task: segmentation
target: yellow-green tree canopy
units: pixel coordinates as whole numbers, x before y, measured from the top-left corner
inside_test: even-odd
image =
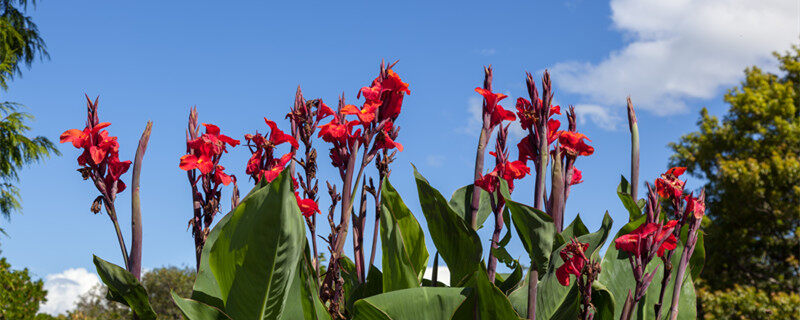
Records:
[[[731,288],[734,284],[751,285],[765,290],[799,291],[800,287],[800,191],[800,82],[800,46],[794,46],[790,52],[774,55],[779,60],[781,73],[773,74],[756,67],[746,68],[745,79],[740,86],[730,89],[724,99],[731,107],[721,120],[702,109],[697,131],[683,136],[679,142],[669,145],[675,152],[671,159],[671,165],[685,166],[692,175],[705,179],[710,223],[706,228],[705,241],[707,256],[703,277],[712,289]]]

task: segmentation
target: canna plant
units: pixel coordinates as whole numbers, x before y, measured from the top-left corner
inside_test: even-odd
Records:
[[[410,87],[394,69],[396,63],[381,63],[377,77],[356,92],[357,104],[348,104],[343,93],[334,110],[319,99],[306,100],[298,87],[287,116],[289,131],[283,131],[277,122],[264,118],[269,133],[246,134],[243,141],[251,156],[243,167],[255,186],[240,199],[235,176],[226,174],[219,159],[241,142],[222,134],[218,126],[204,123],[205,133],[200,136],[196,109],[190,109],[186,154],[180,158],[179,168],[187,171],[192,195],[192,234],[195,239],[197,278],[190,297],[172,296],[187,319],[680,319],[695,318],[694,280],[701,270],[705,254],[701,228],[705,207],[703,191],[698,196],[684,191],[683,168],[672,168],[647,186],[646,199],[638,199],[639,153],[638,123],[629,97],[628,113],[631,143],[630,182],[623,176],[616,193],[628,212],[628,220],[615,236],[609,235],[613,221],[606,211],[599,228],[592,233],[578,216],[565,224],[566,204],[572,189],[583,182],[583,172],[576,168],[577,159],[594,155],[589,137],[578,131],[574,107],[565,107],[566,127],[561,127],[562,106],[552,104],[554,92],[549,72],[543,72],[540,93],[532,74],[526,73],[527,97],[516,98],[516,113],[499,104],[508,97],[493,88],[493,68],[484,67],[484,82],[475,91],[483,97],[482,124],[477,146],[474,176],[448,199],[413,167],[425,229],[390,181],[395,155],[403,150],[397,124]],[[101,194],[93,208],[103,205],[116,226],[114,195],[125,188],[118,178],[128,165],[118,160],[116,140],[103,130],[107,125],[96,120],[96,102],[89,101],[89,121],[84,131],[70,130],[61,139],[85,150],[79,161],[85,177],[92,178]],[[109,299],[129,305],[139,319],[156,319],[137,276],[141,255],[128,257],[120,234],[126,269],[96,258],[99,274],[110,289]],[[321,214],[319,180],[325,178],[330,205],[325,209],[330,232],[326,237],[317,233],[317,214]],[[317,150],[320,140],[328,147],[330,162],[339,177],[318,177]],[[516,181],[530,177],[534,182],[534,193],[529,204],[511,198]],[[531,263],[526,268],[506,250],[516,233]],[[222,199],[223,186],[231,185],[231,210],[212,227]],[[509,127],[519,125],[525,134],[515,148],[509,146]],[[451,271],[448,286],[441,282],[436,271],[441,259]],[[482,240],[478,233],[490,216],[495,219],[490,239]],[[363,245],[368,217],[374,217],[372,246]],[[422,277],[433,252],[434,271],[430,280]],[[133,185],[136,191],[141,155],[136,154]],[[483,170],[487,148],[495,163],[491,170]],[[350,234],[354,255],[348,258],[343,249]],[[327,267],[318,259],[323,249],[329,251]],[[426,248],[425,235],[429,235],[436,248]],[[508,267],[510,273],[498,273],[498,262]],[[610,237],[614,243],[603,253],[601,249]],[[327,245],[319,247],[317,236]],[[374,261],[379,249],[381,260]]]

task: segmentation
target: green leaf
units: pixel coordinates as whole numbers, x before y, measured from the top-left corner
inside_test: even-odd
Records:
[[[410,320],[427,319],[434,320],[438,319],[445,320],[452,319],[455,312],[465,301],[470,290],[463,288],[420,287],[400,290],[381,294],[357,301],[354,305],[353,320],[375,320],[379,319],[386,320]]]
[[[595,308],[594,311],[589,311],[594,313],[594,319],[602,320],[607,319],[613,319],[614,302],[615,300],[613,295],[602,283],[595,281],[592,285],[591,301]],[[553,320],[571,320],[580,318],[581,300],[581,296],[577,285],[571,287],[567,295],[562,303],[550,319]]]
[[[306,242],[303,258],[298,262],[298,269],[289,292],[286,307],[280,319],[292,320],[293,319],[312,319],[317,320],[322,319],[327,320],[331,319],[325,307],[319,298],[318,289],[314,274],[314,270],[311,264],[310,249]]]
[[[633,221],[642,215],[642,210],[643,206],[644,205],[640,206],[636,199],[632,199],[631,194],[631,186],[625,177],[621,175],[621,181],[617,189],[617,194],[619,198],[629,214],[629,221]]]
[[[616,250],[615,245],[610,245],[606,252],[601,265],[602,270],[599,279],[617,298],[615,301],[614,318],[619,318],[624,301],[623,297],[627,297],[628,290],[635,288],[635,282],[627,255],[623,252]],[[654,258],[646,268],[646,272],[651,272],[658,266],[659,270],[655,274],[652,281],[634,313],[633,319],[653,319],[655,315],[653,306],[657,303],[663,277],[663,264],[659,258]],[[678,319],[696,319],[696,297],[691,273],[687,273],[682,289]],[[662,315],[666,316],[671,304],[671,298],[678,265],[685,241],[679,241],[671,260],[673,266],[671,280],[665,291],[665,297],[663,302]],[[646,221],[644,215],[622,227],[615,237],[629,233]]]
[[[450,199],[449,204],[453,209],[468,225],[471,224],[470,218],[471,210],[471,204],[474,185],[470,184],[456,190]],[[480,202],[478,212],[477,225],[478,223],[478,229],[482,228],[484,223],[491,213],[492,213],[489,193],[481,189],[480,196]]]
[[[562,244],[552,252],[546,272],[538,283],[536,317],[538,319],[549,319],[560,305],[562,304],[574,282],[568,287],[563,286],[559,283],[555,274],[556,269],[564,263],[558,254],[566,247],[566,243]],[[597,256],[597,253],[608,237],[613,221],[607,212],[606,212],[598,231],[577,236],[577,240],[582,243],[588,243],[589,245],[586,251],[587,256],[591,259]],[[575,225],[572,232],[582,229],[583,224],[577,216],[575,220],[571,225]],[[525,300],[525,309],[527,309],[527,300]],[[579,234],[582,232],[577,232],[574,234]]]
[[[465,302],[459,308],[456,312],[454,319],[520,319],[511,303],[505,294],[496,286],[489,281],[485,268],[482,267],[470,276],[465,283],[465,287],[470,288],[471,293]]]
[[[230,320],[232,319],[219,309],[195,300],[183,298],[179,296],[173,291],[171,292],[173,300],[185,317],[189,320]]]
[[[218,283],[214,276],[209,263],[211,249],[218,238],[222,229],[226,227],[235,211],[231,211],[220,219],[210,232],[202,251],[200,264],[193,289],[191,299],[204,303],[219,309],[224,309],[224,304]],[[246,201],[253,194],[270,185],[263,179],[241,200],[240,205]]]
[[[451,275],[450,282],[451,286],[459,286],[464,280],[478,269],[481,263],[482,247],[478,235],[452,208],[438,190],[434,189],[422,175],[414,168],[420,204],[432,239],[442,258],[450,270]]]
[[[514,227],[529,257],[542,275],[546,270],[553,246],[554,237],[556,232],[552,218],[547,214],[529,206],[506,199],[506,205],[510,212]]]
[[[287,169],[279,177],[267,186],[251,193],[233,212],[230,218],[220,231],[219,236],[211,247],[209,265],[218,284],[225,307],[224,312],[234,319],[277,319],[281,317],[291,285],[297,271],[297,264],[303,252],[306,239],[304,235],[304,223],[293,192],[292,182]]]
[[[592,302],[596,309],[594,319],[602,320],[603,319],[613,319],[616,302],[616,298],[612,292],[601,282],[599,280],[595,280],[592,285]]]
[[[121,298],[141,320],[155,320],[157,317],[149,302],[147,293],[142,285],[131,273],[120,267],[104,260],[96,256],[93,256],[93,261],[96,267],[98,274],[103,282],[114,297]]]
[[[387,179],[382,185],[381,196],[380,234],[381,238],[383,275],[383,288],[384,292],[416,287],[420,287],[420,283],[426,267],[429,255],[425,245],[425,236],[417,220],[403,202],[400,196]]]
[[[377,295],[383,293],[382,282],[382,272],[374,266],[371,266],[365,282],[357,286],[350,295],[345,295],[346,299],[346,310],[353,312],[354,303],[358,300]]]

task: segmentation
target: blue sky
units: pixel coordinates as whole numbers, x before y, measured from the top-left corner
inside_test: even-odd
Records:
[[[615,233],[627,216],[615,193],[620,174],[629,174],[629,141],[623,103],[629,93],[638,107],[642,146],[642,179],[652,180],[666,169],[671,152],[666,145],[694,129],[700,107],[706,107],[717,116],[725,112],[721,94],[739,81],[745,67],[756,64],[775,69],[769,53],[797,43],[800,28],[797,3],[770,0],[755,4],[731,0],[661,2],[620,0],[605,1],[569,1],[481,2],[466,1],[456,5],[426,2],[294,3],[239,2],[234,6],[208,1],[180,1],[168,2],[42,1],[33,13],[53,59],[38,62],[12,83],[2,99],[24,103],[35,116],[34,133],[55,140],[66,129],[84,127],[85,95],[100,96],[100,120],[111,122],[110,133],[119,137],[122,159],[132,159],[136,143],[147,120],[154,120],[154,129],[142,172],[145,269],[168,265],[194,265],[193,241],[186,227],[192,208],[185,174],[176,165],[185,148],[184,133],[189,106],[198,106],[200,121],[218,124],[224,133],[242,140],[243,134],[268,130],[261,118],[284,119],[298,84],[307,98],[321,98],[331,105],[342,91],[351,102],[359,88],[375,78],[380,59],[401,60],[395,69],[412,88],[397,124],[402,127],[398,141],[406,146],[393,165],[392,182],[423,225],[410,163],[416,164],[431,183],[447,196],[471,180],[478,129],[474,113],[481,103],[473,89],[482,83],[483,65],[492,64],[495,70],[494,89],[512,96],[505,105],[513,109],[513,99],[524,94],[524,71],[532,71],[538,80],[545,68],[552,70],[557,104],[575,104],[580,118],[578,129],[591,137],[596,153],[577,162],[586,182],[573,188],[567,207],[568,222],[579,212],[591,230],[597,229],[606,209],[615,220]],[[0,239],[3,253],[15,267],[28,267],[36,276],[49,279],[77,267],[93,272],[91,253],[121,264],[119,249],[108,216],[91,214],[88,209],[97,192],[76,172],[78,151],[63,144],[62,155],[24,170],[20,178],[24,214],[15,214],[10,221],[0,221],[9,235]],[[220,163],[242,179],[242,189],[250,188],[243,170],[249,151],[235,147]],[[122,227],[129,244],[129,191],[117,198]],[[320,177],[338,182],[327,160],[326,147],[320,140]],[[532,178],[527,179],[514,190],[515,200],[532,203]],[[514,255],[526,261],[522,247],[515,239],[510,246]],[[702,181],[689,177],[689,186],[698,187]],[[480,232],[488,247],[489,230]],[[427,246],[432,256],[435,249],[430,239]],[[512,132],[513,145],[522,137]],[[62,305],[47,310],[64,310]]]

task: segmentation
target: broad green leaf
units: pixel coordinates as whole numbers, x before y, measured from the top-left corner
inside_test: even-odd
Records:
[[[384,292],[416,287],[420,287],[420,282],[426,268],[429,255],[425,245],[425,236],[417,220],[403,202],[400,196],[387,179],[382,185],[381,196],[380,234],[381,238],[383,277],[383,288]]]
[[[629,221],[633,221],[642,215],[642,208],[637,201],[637,199],[633,199],[631,196],[632,193],[630,184],[624,176],[621,176],[621,180],[619,185],[617,189],[617,194],[619,198],[629,214]]]
[[[298,269],[289,292],[285,310],[281,316],[281,319],[289,320],[296,319],[312,319],[317,320],[321,319],[328,320],[331,318],[319,297],[319,292],[315,278],[313,268],[311,264],[310,250],[307,242],[302,259],[298,264]]]
[[[556,269],[564,263],[559,254],[566,246],[566,243],[562,244],[551,253],[546,273],[542,276],[538,284],[536,319],[549,319],[560,305],[562,304],[574,282],[568,287],[563,286],[559,283],[555,274]],[[589,243],[586,253],[587,257],[593,258],[597,258],[597,253],[608,237],[613,221],[606,211],[599,230],[595,232],[577,236],[577,240],[582,243]],[[583,225],[577,217],[573,225]],[[526,301],[525,309],[527,309],[527,299]],[[581,228],[574,228],[575,231]]]
[[[383,293],[382,282],[382,272],[374,266],[371,266],[365,282],[357,286],[350,295],[345,295],[346,301],[346,309],[352,313],[354,304],[356,301]]]
[[[110,292],[113,292],[113,296],[117,298],[121,298],[141,320],[155,320],[157,317],[149,302],[147,293],[142,285],[131,273],[120,267],[104,260],[94,255],[93,260],[99,276]]]
[[[416,320],[420,319],[433,320],[447,320],[452,319],[457,309],[464,303],[470,290],[463,288],[419,287],[388,292],[357,301],[354,305],[353,320]]]
[[[218,237],[211,247],[209,265],[218,284],[225,306],[224,310],[232,319],[277,319],[281,317],[296,272],[299,259],[302,255],[306,239],[304,235],[304,223],[293,192],[292,182],[287,169],[279,177],[267,186],[252,193],[234,210],[228,222],[222,228]]]
[[[195,300],[183,298],[179,296],[172,290],[171,294],[174,302],[188,320],[230,320],[232,319],[219,309]]]
[[[343,280],[342,288],[344,296],[349,296],[354,289],[358,286],[359,282],[356,271],[356,267],[354,263],[350,258],[346,256],[342,256],[339,260],[340,274]]]
[[[595,308],[589,311],[594,314],[594,318],[599,320],[612,319],[614,307],[614,296],[606,287],[597,281],[595,281],[592,286],[591,301]],[[573,285],[562,303],[550,319],[553,320],[567,320],[580,319],[581,301],[581,296],[577,285]]]
[[[458,215],[460,217],[469,225],[470,224],[471,204],[474,185],[470,184],[456,190],[450,199],[449,204]],[[492,213],[489,193],[481,189],[477,223],[478,229],[482,228],[485,221]]]
[[[470,288],[471,293],[465,302],[459,308],[456,312],[454,319],[520,319],[508,298],[500,289],[489,281],[485,268],[482,267],[470,276],[465,283],[465,287]]]
[[[544,274],[546,270],[553,246],[554,237],[556,232],[552,218],[547,214],[529,206],[506,199],[506,205],[510,211],[514,227],[531,261],[535,263],[537,270],[540,270],[540,274]]]
[[[602,320],[607,319],[614,319],[614,310],[616,302],[616,298],[612,292],[601,282],[598,280],[594,280],[592,287],[592,302],[596,309],[594,319]]]
[[[628,291],[636,287],[630,264],[626,254],[617,250],[613,244],[607,250],[601,265],[602,270],[599,280],[616,296],[614,312],[614,318],[618,319],[621,314],[621,309]],[[640,303],[634,313],[632,319],[653,319],[655,315],[653,306],[657,303],[661,288],[664,267],[660,258],[654,258],[646,268],[646,272],[652,272],[658,265],[658,270]],[[687,272],[682,289],[678,319],[696,319],[696,298],[691,273]],[[665,292],[662,315],[666,315],[671,305],[671,298],[678,265],[685,240],[681,239],[671,259],[673,266],[671,280]],[[646,217],[642,216],[622,227],[615,237],[615,239],[621,235],[629,233],[644,222]]]
[[[216,280],[209,264],[210,254],[211,248],[218,238],[221,231],[228,223],[233,215],[234,211],[231,211],[220,219],[210,232],[202,251],[200,265],[193,288],[191,299],[201,302],[220,309],[224,309],[224,304],[217,280]],[[245,202],[251,195],[270,185],[264,180],[259,183],[240,201],[240,204]]]
[[[432,239],[442,258],[447,265],[451,273],[450,284],[458,287],[465,279],[476,271],[481,263],[482,251],[481,241],[477,234],[452,208],[438,190],[434,189],[422,175],[414,168],[420,204]]]
[[[575,237],[579,237],[590,233],[590,232],[580,217],[580,215],[576,215],[576,218],[566,227],[562,230],[560,235],[562,236],[564,241],[567,242],[571,239]]]
[[[524,279],[524,273],[522,267],[517,260],[514,260],[515,264],[512,269],[512,273],[505,275],[496,274],[495,284],[504,294],[509,295],[512,291],[521,286]]]

